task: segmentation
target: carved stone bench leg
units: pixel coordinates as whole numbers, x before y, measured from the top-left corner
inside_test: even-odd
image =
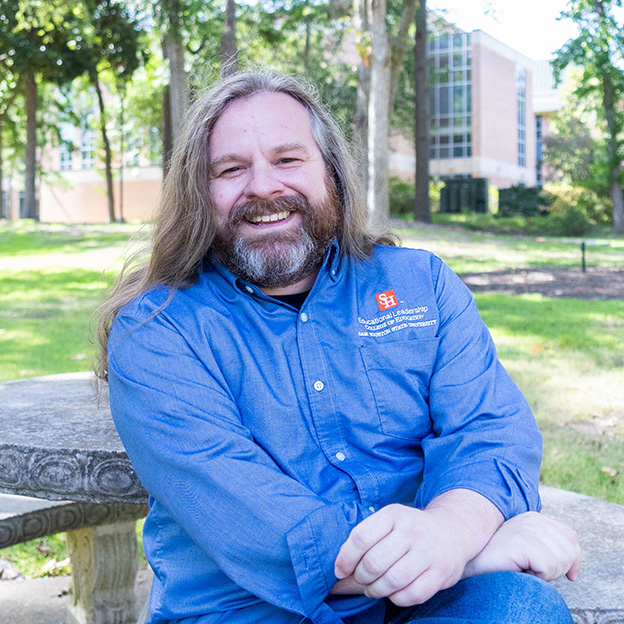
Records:
[[[136,624],[137,608],[134,587],[138,565],[137,554],[137,543],[135,530],[136,520],[113,524],[68,531],[67,536],[72,568],[72,588],[67,620],[68,624]]]

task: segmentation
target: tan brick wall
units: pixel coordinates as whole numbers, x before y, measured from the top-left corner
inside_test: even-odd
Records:
[[[101,173],[95,170],[63,172],[68,184],[62,188],[42,185],[40,193],[40,220],[46,222],[91,223],[108,223],[108,208],[105,182]],[[150,219],[156,206],[161,185],[159,168],[134,168],[125,172],[123,206],[123,216],[126,221],[145,221]],[[114,185],[116,216],[119,217],[119,182],[116,178]]]

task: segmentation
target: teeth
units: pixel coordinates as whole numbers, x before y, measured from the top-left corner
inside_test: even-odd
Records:
[[[285,219],[291,214],[287,210],[279,213],[270,215],[264,215],[250,218],[249,221],[253,223],[266,223],[280,221]]]

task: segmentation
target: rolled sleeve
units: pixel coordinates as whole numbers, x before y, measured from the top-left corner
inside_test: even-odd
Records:
[[[336,581],[333,571],[334,560],[352,528],[364,517],[358,503],[329,503],[283,472],[253,438],[242,422],[234,401],[210,364],[200,359],[162,313],[156,316],[121,313],[115,322],[109,343],[109,382],[111,409],[120,435],[138,475],[146,488],[201,550],[209,555],[226,575],[239,587],[267,602],[320,623],[336,624],[341,621],[323,601]]]
[[[425,464],[422,486],[418,493],[416,504],[423,508],[436,496],[449,489],[464,488],[478,492],[494,503],[506,519],[529,510],[538,510],[540,506],[538,487],[542,450],[541,435],[526,400],[498,360],[495,348],[489,332],[480,317],[470,292],[449,268],[441,264],[436,287],[440,315],[439,348],[430,384],[430,410],[434,432],[422,441]]]

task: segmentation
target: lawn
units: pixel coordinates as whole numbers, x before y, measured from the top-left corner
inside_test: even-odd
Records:
[[[624,504],[624,301],[616,300],[551,299],[538,295],[508,295],[477,293],[474,298],[497,343],[500,358],[527,397],[544,434],[545,451],[542,475],[542,482]],[[89,369],[95,351],[89,336],[89,319],[119,269],[131,238],[143,237],[145,231],[130,225],[100,226],[59,226],[0,223],[0,380]],[[492,271],[513,268],[577,268],[580,264],[580,240],[529,236],[513,236],[470,231],[455,227],[431,226],[412,228],[407,223],[397,230],[406,246],[426,248],[438,254],[458,272]],[[624,267],[624,240],[605,238],[587,240],[589,266]],[[38,542],[5,550],[0,555],[18,562],[29,575],[41,574],[42,558],[35,555]],[[62,536],[51,538],[48,545],[59,562],[65,556]]]

